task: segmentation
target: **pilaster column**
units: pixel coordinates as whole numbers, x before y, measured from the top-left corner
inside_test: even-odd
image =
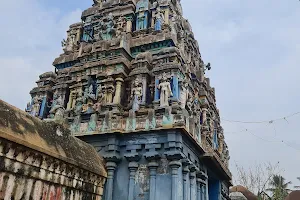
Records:
[[[165,11],[165,19],[164,23],[167,24],[169,24],[169,9],[168,7]]]
[[[196,181],[197,183],[197,200],[201,200],[201,193],[202,195],[201,190],[201,179],[197,177]]]
[[[45,112],[47,100],[47,98],[48,97],[44,96],[42,101],[41,104],[39,115],[40,118],[43,118]]]
[[[67,105],[67,109],[69,109],[73,108],[73,102],[75,99],[76,94],[72,89],[69,96],[68,104]]]
[[[207,115],[208,109],[206,108],[202,108],[203,124],[204,125],[208,125],[206,124],[207,122]]]
[[[172,90],[173,94],[173,98],[177,100],[179,100],[179,81],[177,75],[173,76],[173,92]]]
[[[154,101],[159,101],[160,97],[159,99],[160,95],[159,92],[160,92],[158,88],[159,82],[159,80],[156,76],[155,81],[155,94]]]
[[[177,200],[178,196],[178,170],[181,166],[181,162],[177,161],[172,161],[169,163],[170,169],[171,167],[172,181],[172,191],[171,191],[172,193],[171,198],[172,196],[171,200]]]
[[[146,102],[146,96],[147,92],[146,94],[147,88],[147,78],[145,77],[143,77],[142,81],[143,89],[142,104],[145,104]]]
[[[157,169],[159,165],[158,164],[156,161],[151,161],[148,165],[148,166],[150,173],[150,196],[149,200],[155,200],[156,190],[156,179]]]
[[[117,166],[116,162],[112,162],[110,161],[106,163],[107,173],[107,182],[106,193],[105,197],[106,195],[106,200],[112,200],[113,196],[113,186],[114,176],[114,172]]]
[[[132,32],[132,24],[133,18],[131,17],[127,17],[126,28],[126,32],[128,33]]]
[[[190,200],[190,194],[189,189],[188,182],[187,182],[189,178],[189,173],[190,171],[188,166],[187,165],[183,167],[183,182],[184,180],[183,185],[183,196],[184,198],[182,199],[186,200]]]
[[[121,93],[122,83],[125,81],[121,78],[116,78],[116,86],[115,95],[113,101],[114,104],[120,104],[121,100]]]
[[[134,162],[130,162],[128,168],[129,168],[130,176],[129,183],[129,187],[128,200],[134,200],[134,189],[135,185],[134,181],[137,169],[138,169],[138,163],[133,161]]]
[[[189,176],[190,180],[190,200],[196,200],[195,195],[195,184],[194,184],[196,176],[196,171],[195,173],[196,169],[195,166],[190,166],[190,172]]]
[[[205,184],[201,184],[201,200],[206,200],[205,197],[206,189],[206,185]]]

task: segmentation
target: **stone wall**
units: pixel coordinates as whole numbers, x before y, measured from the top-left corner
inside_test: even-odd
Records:
[[[107,176],[103,159],[97,153],[93,147],[70,135],[68,129],[64,125],[53,122],[43,122],[24,113],[7,104],[0,100],[0,200],[30,200],[51,199],[60,200],[84,199],[87,200],[102,200],[103,188]]]

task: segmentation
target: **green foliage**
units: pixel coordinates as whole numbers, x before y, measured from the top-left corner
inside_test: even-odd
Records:
[[[280,175],[273,175],[271,180],[269,184],[271,187],[268,189],[266,189],[272,193],[272,199],[275,200],[284,200],[287,196],[290,190],[289,191],[288,186],[292,183],[290,182],[286,182],[285,178]]]

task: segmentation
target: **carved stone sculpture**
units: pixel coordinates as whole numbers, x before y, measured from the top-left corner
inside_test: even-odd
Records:
[[[32,104],[31,115],[35,117],[37,117],[39,115],[41,103],[41,98],[39,96],[35,96],[34,98],[33,96]]]
[[[186,104],[189,97],[188,84],[186,81],[182,87],[181,86],[180,95],[180,104],[181,102],[180,107],[183,109],[185,109]]]
[[[53,118],[59,120],[59,119],[63,119],[65,109],[63,104],[64,104],[62,96],[60,95],[55,94],[54,97],[54,101],[53,101],[51,109],[49,113],[50,113],[52,119]]]
[[[192,111],[193,103],[194,103],[192,94],[188,94],[188,98],[187,103],[186,102],[189,111]]]
[[[138,111],[140,106],[141,98],[142,100],[143,90],[141,86],[140,87],[140,82],[138,78],[136,78],[134,82],[134,85],[132,89],[131,96],[133,102],[132,109],[134,111]]]
[[[108,13],[110,14],[100,22],[99,23],[99,38],[101,38],[103,40],[111,40],[116,34],[116,30],[115,25],[114,18],[112,13]]]
[[[173,94],[171,89],[171,85],[169,81],[168,81],[165,72],[162,76],[161,82],[158,86],[158,88],[160,91],[160,106],[163,107],[169,106],[169,97],[173,96]]]
[[[96,131],[97,121],[98,119],[98,115],[96,114],[92,114],[90,118],[90,120],[88,124],[88,131]]]
[[[164,19],[164,15],[161,11],[159,7],[158,7],[155,14],[155,30],[158,31],[162,29],[162,25],[163,25],[165,20]]]
[[[104,92],[101,85],[99,85],[97,89],[97,102],[95,103],[93,109],[94,107],[94,110],[99,112],[101,109],[101,105],[103,105],[105,98]]]
[[[80,131],[81,116],[83,105],[83,101],[81,97],[80,97],[76,99],[75,110],[74,109],[75,116],[74,120],[71,126],[71,131],[76,133]]]
[[[126,22],[126,20],[124,16],[120,16],[117,21],[116,37],[120,37],[125,30]]]
[[[218,151],[221,155],[222,154],[224,146],[223,147],[224,143],[224,138],[223,131],[220,131],[218,134],[218,142],[219,142],[218,147]]]

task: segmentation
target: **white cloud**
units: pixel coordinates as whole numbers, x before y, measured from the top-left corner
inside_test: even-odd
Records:
[[[26,106],[26,102],[30,100],[29,91],[34,87],[39,75],[45,72],[54,70],[52,63],[55,57],[59,56],[61,52],[60,41],[66,36],[66,32],[69,25],[80,20],[81,10],[76,10],[69,13],[64,13],[57,9],[51,9],[47,8],[38,1],[34,0],[18,0],[18,2],[10,1],[1,2],[0,11],[0,16],[2,20],[0,22],[0,27],[5,27],[0,33],[0,38],[2,38],[2,49],[0,49],[0,64],[1,68],[0,79],[0,89],[1,93],[0,97],[4,100],[22,109]]]

